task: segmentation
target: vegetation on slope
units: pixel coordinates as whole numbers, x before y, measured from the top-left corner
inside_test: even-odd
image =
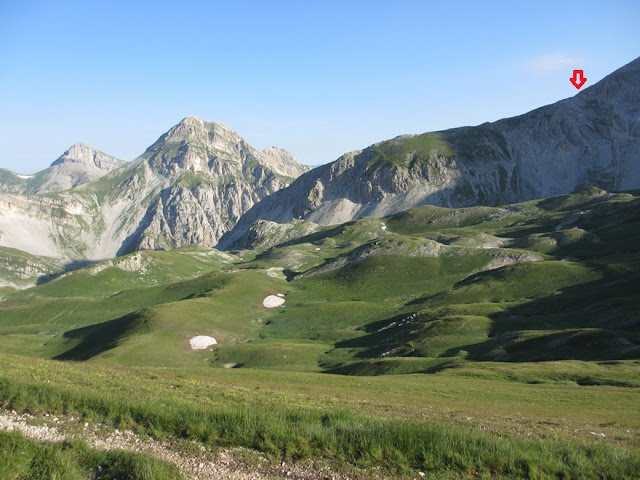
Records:
[[[0,355],[0,396],[5,407],[34,412],[74,413],[92,421],[105,421],[120,428],[130,428],[162,438],[167,435],[195,440],[211,446],[240,446],[252,448],[286,461],[310,458],[323,458],[367,468],[381,467],[388,473],[399,475],[417,471],[428,472],[430,478],[490,477],[525,478],[635,478],[640,472],[640,458],[634,450],[602,443],[552,438],[556,435],[528,438],[503,432],[484,432],[481,425],[487,414],[475,406],[476,422],[463,425],[430,418],[423,406],[434,398],[433,388],[416,384],[416,378],[386,377],[374,387],[354,388],[337,377],[304,373],[306,387],[302,396],[287,386],[294,376],[278,374],[277,380],[247,372],[228,370],[229,374],[212,376],[205,371],[185,371],[109,368],[100,366],[56,365],[47,362]],[[406,393],[408,400],[420,393],[418,404],[400,401],[403,415],[385,413],[384,392],[404,385],[411,385]],[[572,409],[593,412],[592,396],[582,399],[578,396]],[[617,397],[611,389],[593,392],[599,401]],[[338,404],[331,397],[344,393],[356,397]],[[309,398],[309,387],[315,387],[327,397]],[[617,403],[628,409],[634,400],[618,398]],[[561,397],[567,395],[565,386],[552,389]],[[470,380],[472,389],[491,383]],[[368,405],[367,414],[362,413],[362,402]],[[445,384],[436,381],[435,389],[443,388]]]
[[[17,249],[6,247],[0,247],[0,277],[3,281],[0,285],[3,283],[9,286],[21,288],[32,286],[54,278],[64,270],[56,259],[33,255]]]
[[[637,444],[637,395],[640,388],[640,298],[636,286],[639,279],[640,200],[635,192],[612,194],[592,188],[576,194],[506,206],[453,209],[425,206],[384,218],[367,218],[332,227],[292,226],[303,234],[261,250],[218,255],[198,248],[139,253],[82,269],[30,290],[4,293],[0,306],[0,346],[3,352],[84,362],[83,367],[35,362],[17,375],[3,374],[1,398],[7,406],[81,413],[155,433],[181,436],[216,445],[241,445],[284,458],[324,457],[370,467],[382,464],[393,473],[424,469],[436,476],[493,475],[529,478],[570,477],[634,478],[638,469],[637,454],[606,449]],[[446,415],[453,408],[465,418],[481,418],[493,434],[485,435]],[[191,351],[187,341],[194,335],[213,335],[219,344],[202,351]],[[576,432],[606,431],[605,450]],[[520,425],[535,425],[555,425],[532,441]],[[262,307],[265,296],[284,294],[285,306],[273,309]],[[140,394],[117,373],[102,365],[119,365],[123,376],[132,376]],[[73,384],[58,376],[54,386],[41,380],[63,370]],[[312,400],[323,395],[339,398],[336,404]],[[94,396],[97,379],[109,378]],[[509,410],[512,419],[505,424],[500,416]],[[436,417],[438,422],[405,422]],[[361,415],[365,404],[372,417]],[[564,422],[576,427],[568,434]],[[149,370],[127,369],[134,364]]]
[[[440,132],[431,132],[418,135],[410,136],[403,136],[376,144],[370,147],[373,157],[369,162],[368,168],[377,168],[381,166],[385,166],[402,167],[407,168],[412,162],[427,163],[440,157],[449,158],[456,156],[454,151]]]
[[[53,444],[42,443],[24,438],[17,433],[7,433],[0,431],[0,478],[9,479],[49,479],[84,480],[94,477],[100,467],[100,480],[128,479],[135,480],[174,480],[182,477],[174,466],[160,461],[143,454],[136,454],[117,450],[105,452],[92,449],[78,441]]]

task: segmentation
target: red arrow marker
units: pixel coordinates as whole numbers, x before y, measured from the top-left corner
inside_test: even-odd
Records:
[[[585,84],[587,80],[584,76],[583,70],[573,70],[573,77],[569,79],[572,84],[578,89],[579,89]]]

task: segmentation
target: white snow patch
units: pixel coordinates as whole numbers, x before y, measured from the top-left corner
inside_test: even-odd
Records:
[[[387,227],[386,224],[383,223],[381,226],[381,229],[384,231],[386,231]]]
[[[20,178],[25,179],[33,178],[36,175],[24,175],[16,174],[16,176]]]
[[[216,345],[217,343],[216,339],[212,337],[203,335],[192,337],[189,342],[192,349],[197,350],[207,349],[206,348],[212,345]]]
[[[281,306],[285,303],[285,299],[275,295],[268,295],[263,301],[263,306],[267,308],[275,308]]]

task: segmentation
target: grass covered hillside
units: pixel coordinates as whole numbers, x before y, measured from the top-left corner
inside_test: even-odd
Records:
[[[17,249],[5,247],[0,247],[0,283],[0,288],[25,288],[49,280],[62,273],[63,267],[57,259],[32,255],[26,252]]]
[[[188,438],[209,446],[246,447],[286,461],[322,458],[338,468],[360,467],[364,479],[380,466],[379,474],[412,478],[420,471],[433,478],[637,478],[640,474],[640,289],[640,193],[610,193],[594,188],[575,194],[505,206],[455,209],[423,206],[385,218],[365,218],[329,228],[302,222],[262,230],[256,249],[226,253],[199,247],[139,252],[81,269],[28,290],[0,292],[0,405],[24,411],[73,414],[158,437]],[[213,336],[218,343],[202,350],[192,350],[189,340],[198,335]],[[268,308],[275,298],[283,305]]]

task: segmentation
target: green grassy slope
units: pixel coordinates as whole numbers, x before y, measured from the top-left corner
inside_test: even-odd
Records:
[[[407,168],[413,162],[422,162],[426,163],[439,157],[449,158],[455,156],[454,150],[440,132],[433,132],[412,136],[407,136],[395,138],[375,145],[371,147],[373,158],[369,161],[368,168],[375,168],[384,165]]]
[[[56,259],[33,255],[17,249],[6,247],[0,247],[0,277],[6,285],[13,287],[22,288],[34,285],[52,278],[62,272],[63,268]]]
[[[9,479],[49,479],[84,480],[95,477],[100,466],[100,479],[108,480],[127,479],[135,480],[158,479],[174,480],[182,477],[175,466],[159,461],[143,454],[137,454],[115,450],[107,452],[91,449],[81,442],[65,442],[54,444],[42,443],[24,438],[17,433],[0,432],[0,478]]]
[[[52,362],[0,354],[0,396],[3,406],[33,413],[70,413],[92,423],[98,421],[121,429],[128,428],[160,438],[170,437],[191,439],[215,448],[239,446],[257,449],[279,462],[323,457],[339,469],[354,465],[390,475],[393,479],[415,478],[417,471],[426,472],[427,478],[635,478],[640,472],[640,458],[638,454],[638,388],[578,386],[568,383],[531,385],[506,380],[497,368],[490,370],[494,377],[394,375],[363,379],[323,374],[248,369],[163,369],[108,367],[103,365]]]
[[[395,475],[424,469],[434,478],[487,477],[522,478],[635,478],[638,474],[638,393],[640,389],[640,199],[637,192],[614,194],[592,189],[577,194],[501,207],[452,209],[424,206],[386,218],[366,218],[333,227],[299,228],[303,235],[260,250],[229,254],[193,247],[164,252],[141,252],[71,272],[40,286],[23,291],[3,290],[0,310],[0,403],[19,409],[72,412],[161,435],[185,437],[212,444],[255,448],[284,459],[316,457],[368,467],[382,466]],[[189,339],[196,335],[212,335],[219,343],[204,350],[190,350]],[[270,310],[262,305],[266,295],[282,295],[286,304]]]
[[[428,205],[384,219],[367,218],[320,230],[258,252],[245,252],[235,257],[196,247],[166,252],[143,252],[85,268],[28,291],[6,295],[0,324],[0,343],[6,351],[66,359],[103,361],[154,366],[208,364],[360,374],[400,373],[436,371],[454,362],[506,361],[519,362],[567,360],[602,361],[640,358],[638,278],[639,199],[631,194],[608,195],[597,188],[576,194],[500,208],[477,207],[452,210]],[[189,352],[188,339],[198,334],[213,335],[220,343],[209,352]],[[286,306],[271,310],[262,307],[264,296],[276,293],[286,294]]]
[[[0,167],[0,184],[8,185],[9,189],[14,188],[18,189],[22,187],[26,182],[26,180],[17,176],[14,172]]]
[[[51,357],[86,359],[95,356],[91,352],[103,352],[120,343],[127,335],[144,330],[142,319],[150,317],[151,308],[181,300],[185,301],[225,287],[230,282],[230,275],[223,272],[232,256],[196,247],[188,247],[168,252],[141,252],[91,266],[66,274],[55,280],[25,291],[5,295],[0,316],[0,341],[3,351]]]

